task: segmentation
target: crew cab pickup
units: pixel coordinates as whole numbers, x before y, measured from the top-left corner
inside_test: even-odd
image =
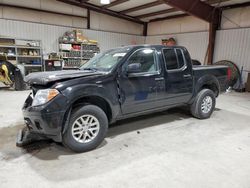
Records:
[[[201,119],[209,118],[214,110],[217,96],[226,90],[229,76],[228,67],[224,66],[194,66],[192,65],[190,56],[186,48],[178,46],[168,47],[160,45],[138,45],[136,46],[128,46],[109,50],[99,54],[90,60],[77,70],[71,70],[36,73],[32,73],[25,77],[25,81],[31,86],[32,92],[27,98],[23,107],[23,113],[25,122],[30,132],[38,134],[62,143],[75,152],[82,152],[91,150],[97,147],[104,139],[108,129],[108,125],[118,120],[164,110],[174,107],[186,105],[190,107],[190,111],[194,117]]]

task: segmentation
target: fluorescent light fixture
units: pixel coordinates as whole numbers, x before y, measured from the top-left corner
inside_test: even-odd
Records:
[[[100,3],[103,4],[110,4],[110,0],[100,0]]]

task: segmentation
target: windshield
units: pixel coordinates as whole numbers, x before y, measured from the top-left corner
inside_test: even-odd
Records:
[[[111,70],[130,50],[130,48],[126,47],[127,48],[122,48],[109,50],[105,52],[101,53],[97,55],[91,59],[86,63],[82,66],[81,65],[80,70],[94,70],[103,71],[107,72]]]

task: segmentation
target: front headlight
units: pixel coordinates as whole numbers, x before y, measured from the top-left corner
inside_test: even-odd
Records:
[[[46,103],[55,97],[59,94],[59,91],[55,89],[40,89],[42,90],[38,90],[33,100],[32,105],[32,106],[36,106],[41,105]]]

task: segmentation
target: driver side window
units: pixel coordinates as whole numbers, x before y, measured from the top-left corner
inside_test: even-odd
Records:
[[[158,70],[156,61],[155,50],[148,48],[144,48],[146,49],[141,49],[137,51],[129,58],[128,62],[128,66],[132,64],[139,64],[140,66],[140,71],[137,73],[143,73],[154,72]]]

